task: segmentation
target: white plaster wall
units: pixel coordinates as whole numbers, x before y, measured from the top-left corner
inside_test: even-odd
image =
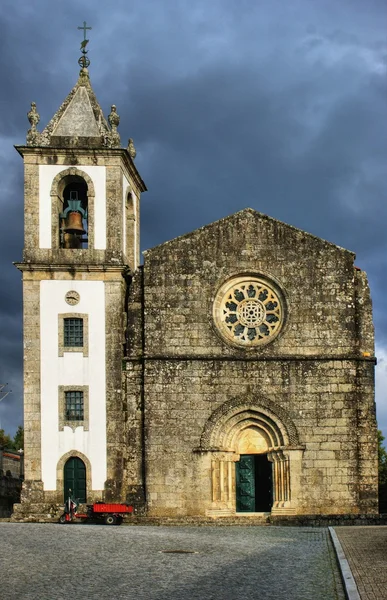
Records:
[[[52,248],[51,229],[51,198],[50,193],[53,180],[57,174],[71,167],[73,165],[39,165],[39,248]],[[92,180],[95,188],[94,209],[94,245],[95,249],[106,249],[106,168],[103,166],[91,166],[77,165],[76,168],[86,173]]]
[[[41,410],[42,478],[45,490],[56,490],[56,470],[59,459],[70,450],[77,450],[87,456],[90,461],[92,470],[92,490],[103,490],[107,474],[106,455],[106,401],[105,328],[105,296],[104,281],[42,281],[40,289],[41,382]],[[89,431],[83,431],[83,427],[77,427],[75,431],[68,427],[58,432],[58,389],[59,385],[84,385],[89,387]],[[89,356],[85,359],[82,353],[64,353],[63,357],[58,357],[58,315],[73,312],[89,314]],[[70,290],[76,290],[80,295],[80,302],[73,307],[65,303],[65,294]]]

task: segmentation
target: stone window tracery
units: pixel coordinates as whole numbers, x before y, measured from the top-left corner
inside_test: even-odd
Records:
[[[215,299],[214,306],[214,320],[223,338],[235,345],[249,347],[265,344],[273,339],[279,332],[283,323],[284,311],[284,303],[282,295],[276,285],[262,278],[247,275],[229,280],[220,289]]]

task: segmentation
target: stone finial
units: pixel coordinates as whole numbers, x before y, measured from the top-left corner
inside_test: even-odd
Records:
[[[134,160],[136,156],[136,151],[133,140],[134,139],[130,138],[129,137],[127,150],[129,153],[129,154],[133,161]]]
[[[120,136],[117,130],[120,121],[120,117],[117,113],[116,106],[112,104],[111,111],[108,117],[108,120],[111,127],[111,135],[110,133],[111,145],[113,147],[120,147]]]
[[[84,85],[88,83],[89,83],[89,73],[87,68],[86,67],[82,67],[79,74],[79,83]]]
[[[31,102],[31,108],[29,112],[27,114],[28,119],[31,125],[31,128],[35,128],[36,130],[36,127],[40,120],[40,117],[37,111],[35,102]]]
[[[40,134],[37,130],[37,126],[40,120],[40,117],[37,111],[35,102],[32,102],[30,111],[27,114],[27,116],[31,126],[27,133],[27,145],[37,145],[38,143]]]
[[[117,110],[115,105],[111,105],[111,112],[108,117],[109,123],[111,127],[114,132],[116,131],[120,121],[120,118],[118,114],[117,115]]]

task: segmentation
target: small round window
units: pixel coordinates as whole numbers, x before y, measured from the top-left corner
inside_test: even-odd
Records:
[[[214,320],[222,336],[227,341],[239,346],[252,347],[268,343],[279,333],[284,319],[284,301],[280,290],[272,283],[260,278],[246,275],[228,281],[220,288],[215,299],[213,312]]]

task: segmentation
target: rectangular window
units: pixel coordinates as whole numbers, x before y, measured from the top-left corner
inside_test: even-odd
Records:
[[[84,396],[82,391],[65,391],[65,421],[83,421],[84,417]]]
[[[83,347],[83,318],[64,318],[64,347]]]

